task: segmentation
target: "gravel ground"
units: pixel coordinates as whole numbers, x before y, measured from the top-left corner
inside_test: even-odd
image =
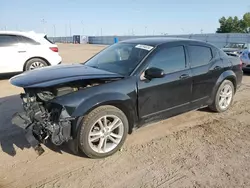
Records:
[[[52,146],[45,147],[45,152],[42,156],[38,157],[25,140],[22,130],[10,123],[11,116],[16,111],[21,109],[20,100],[18,94],[21,90],[11,86],[8,82],[9,75],[0,80],[1,89],[0,94],[0,187],[33,187],[48,188],[65,187],[69,188],[84,187],[91,187],[95,188],[104,187],[114,188],[119,187],[135,188],[144,187],[157,187],[161,188],[172,187],[250,187],[250,101],[249,97],[250,87],[250,75],[244,75],[242,86],[236,95],[232,108],[227,112],[220,114],[212,113],[205,109],[191,112],[139,129],[129,136],[122,150],[109,158],[97,160],[89,159],[71,154],[65,145],[59,148]],[[58,45],[65,63],[74,62],[82,62],[103,48],[103,46],[83,45],[65,45]]]

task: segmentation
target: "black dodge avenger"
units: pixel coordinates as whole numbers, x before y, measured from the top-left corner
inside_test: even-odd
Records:
[[[235,94],[242,81],[242,63],[238,57],[229,56],[213,45],[205,42],[195,40],[168,38],[149,38],[133,39],[114,44],[106,48],[82,64],[60,65],[53,67],[46,67],[26,72],[10,79],[11,84],[23,88],[25,92],[20,95],[23,102],[24,111],[14,114],[12,122],[25,130],[27,139],[38,154],[42,154],[43,150],[41,143],[51,142],[56,145],[60,145],[66,142],[75,153],[82,152],[92,158],[100,158],[112,155],[122,147],[128,134],[132,133],[134,129],[138,128],[149,123],[165,119],[189,111],[205,107],[217,112],[223,112],[229,109]]]

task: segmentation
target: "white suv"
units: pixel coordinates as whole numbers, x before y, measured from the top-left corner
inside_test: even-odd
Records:
[[[50,41],[45,34],[41,34],[33,32],[26,32],[4,31],[0,31],[0,73],[4,73],[19,72],[30,70],[46,66],[56,65],[61,63],[62,59],[58,52],[58,48],[57,45]]]

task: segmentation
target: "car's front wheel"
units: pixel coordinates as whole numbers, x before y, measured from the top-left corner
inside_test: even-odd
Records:
[[[235,91],[233,83],[229,80],[224,80],[220,86],[219,87],[215,96],[213,104],[209,106],[210,109],[216,112],[223,112],[227,110],[231,105],[232,104]]]
[[[95,109],[85,116],[82,122],[80,127],[78,140],[79,142],[79,147],[81,151],[91,158],[103,158],[111,155],[118,151],[122,146],[125,141],[128,133],[128,121],[126,115],[119,109],[113,106],[105,105],[106,106],[101,106]]]

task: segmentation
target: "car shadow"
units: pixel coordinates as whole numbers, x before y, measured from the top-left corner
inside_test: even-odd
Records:
[[[205,108],[201,108],[197,111],[203,112],[210,113],[217,113],[213,111],[209,108],[207,107],[203,107]]]
[[[71,146],[70,148],[70,143],[65,143],[59,146],[54,145],[54,144],[49,141],[45,144],[46,147],[51,150],[60,154],[67,153],[71,155],[72,155],[84,158],[90,158],[88,157],[84,154],[85,153],[79,152],[77,153],[71,149],[70,150]]]
[[[18,148],[22,150],[25,149],[33,149],[27,141],[25,137],[25,133],[23,129],[17,126],[12,124],[11,121],[13,114],[22,110],[21,100],[19,95],[13,95],[6,97],[0,98],[0,150],[5,153],[11,156],[15,156],[16,154],[16,148]],[[88,157],[81,153],[76,153],[74,150],[70,149],[70,143],[66,143],[60,146],[56,146],[52,144],[52,143],[48,141],[48,142],[41,146],[48,148],[48,149],[61,154],[64,152],[69,154],[87,158]]]
[[[245,71],[244,70],[243,75],[248,76],[250,76],[250,71]]]
[[[23,150],[25,148],[30,148],[29,144],[26,140],[25,138],[23,129],[22,129],[15,125],[12,125],[11,121],[12,115],[16,112],[21,110],[22,108],[21,104],[21,100],[18,95],[12,95],[14,96],[3,97],[5,98],[0,98],[0,146],[2,151],[10,155],[11,156],[15,156],[16,152],[15,147],[19,148]]]

